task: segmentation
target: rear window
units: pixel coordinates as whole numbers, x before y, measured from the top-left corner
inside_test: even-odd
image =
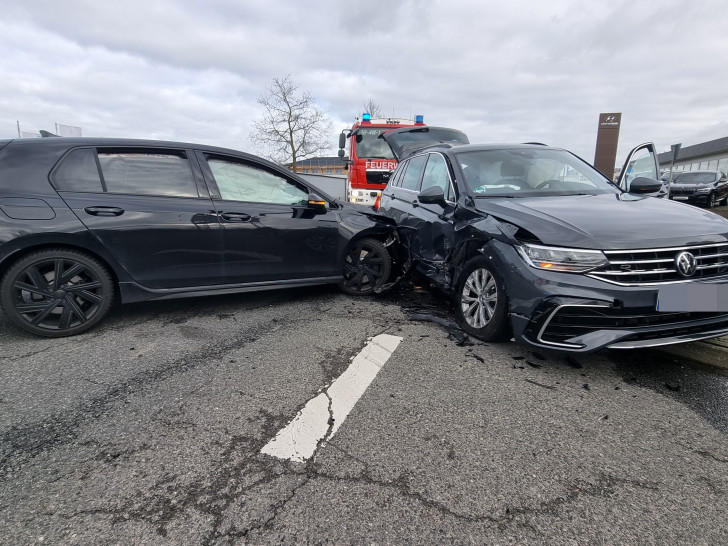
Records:
[[[112,153],[99,150],[98,157],[107,192],[115,193],[193,197],[198,196],[195,182],[187,158],[182,155],[163,153],[144,153],[124,152]]]
[[[185,152],[115,150],[105,149],[82,148],[74,150],[65,157],[56,169],[52,178],[55,187],[60,191],[97,193],[102,192],[127,194],[190,197],[198,197],[197,187]]]
[[[421,155],[410,159],[407,166],[402,179],[401,187],[405,189],[417,191],[419,186],[420,177],[427,158],[427,155]]]
[[[80,192],[102,192],[103,189],[96,162],[94,149],[89,148],[72,150],[63,160],[54,173],[53,178],[53,182],[57,190],[61,191]]]

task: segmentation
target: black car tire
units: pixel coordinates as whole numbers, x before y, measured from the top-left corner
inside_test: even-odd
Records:
[[[107,269],[95,259],[81,252],[63,249],[49,249],[30,254],[20,259],[7,271],[0,283],[0,302],[9,319],[18,326],[34,334],[49,337],[62,337],[78,334],[94,326],[106,315],[112,303],[114,292],[113,282]]]
[[[711,192],[708,197],[706,203],[706,208],[714,208],[717,204],[716,194],[715,192]]]
[[[723,206],[728,206],[728,193],[726,193],[726,195],[723,199],[719,201],[719,204]]]
[[[455,300],[455,314],[458,321],[464,331],[484,341],[502,341],[508,338],[510,331],[507,315],[507,298],[504,284],[492,262],[484,256],[477,256],[466,263],[456,285]]]
[[[343,278],[339,285],[340,289],[351,295],[367,295],[372,293],[388,280],[391,270],[391,258],[385,246],[376,239],[365,238],[353,242],[348,249],[344,257],[343,270]]]

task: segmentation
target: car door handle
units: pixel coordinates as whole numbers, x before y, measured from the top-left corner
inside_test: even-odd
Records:
[[[87,214],[97,216],[121,216],[125,210],[117,207],[96,206],[92,207],[87,207],[83,209]]]
[[[232,222],[246,222],[251,220],[252,216],[248,214],[244,213],[224,212],[219,214],[223,219]]]

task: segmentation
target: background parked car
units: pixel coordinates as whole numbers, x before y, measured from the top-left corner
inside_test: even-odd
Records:
[[[591,351],[603,348],[638,348],[703,339],[728,334],[728,302],[728,221],[715,214],[698,214],[687,205],[651,197],[662,185],[656,180],[636,176],[627,181],[630,192],[624,192],[587,163],[565,150],[539,145],[454,145],[439,143],[404,155],[382,195],[380,210],[395,221],[405,264],[453,297],[456,317],[467,332],[488,342],[513,337],[518,341],[541,347],[567,351]],[[654,158],[644,158],[644,164],[655,163]]]
[[[93,326],[107,314],[115,294],[124,302],[334,283],[350,294],[369,294],[387,280],[391,261],[383,243],[392,230],[368,209],[332,200],[294,174],[261,158],[227,149],[183,143],[117,139],[55,138],[0,141],[0,303],[11,321],[32,333],[53,337],[77,334]]]
[[[701,205],[711,208],[719,204],[724,205],[728,204],[728,177],[721,171],[706,171],[693,171],[683,172],[674,177],[670,190],[670,198],[675,200],[686,201],[692,204]]]

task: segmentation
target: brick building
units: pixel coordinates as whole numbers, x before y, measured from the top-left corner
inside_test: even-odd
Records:
[[[322,157],[300,160],[296,162],[296,168],[295,172],[305,174],[340,175],[344,175],[344,162],[337,156],[332,156],[330,157]]]

